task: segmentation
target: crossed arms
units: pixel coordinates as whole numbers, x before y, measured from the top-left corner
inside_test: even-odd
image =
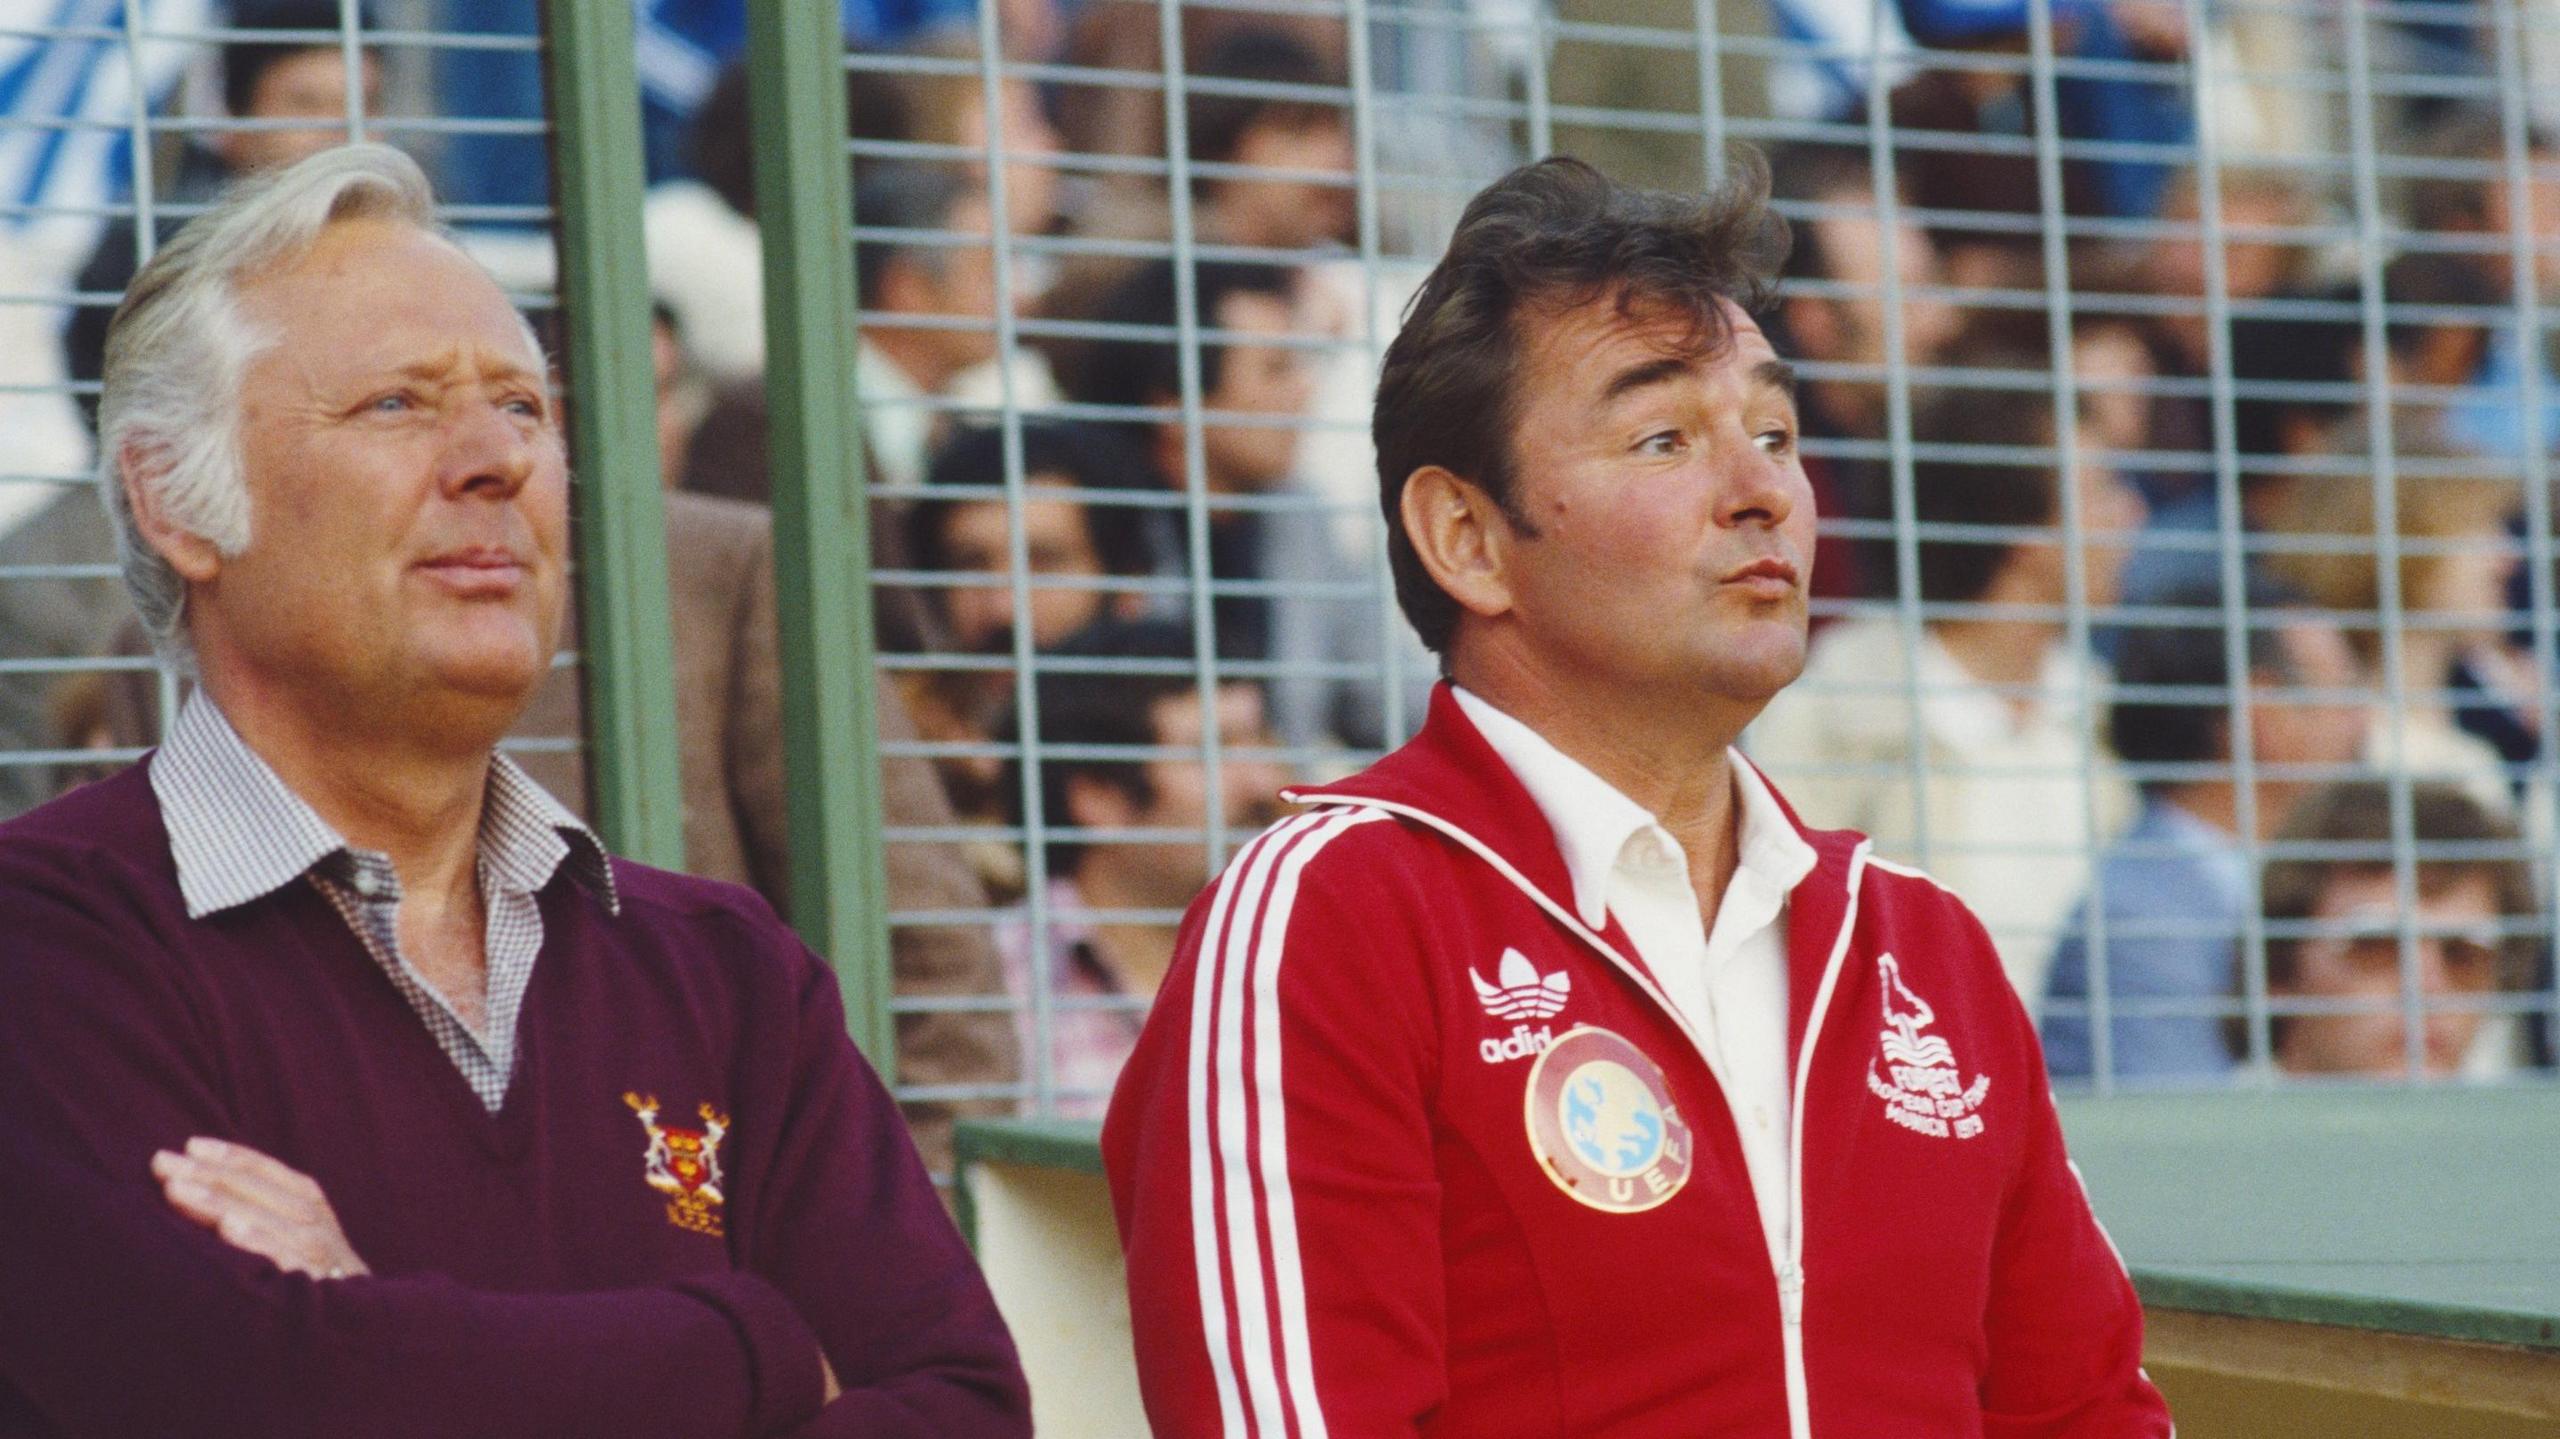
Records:
[[[0,929],[20,937],[0,959],[0,1159],[10,1192],[0,1259],[0,1434],[48,1438],[145,1435],[619,1437],[670,1429],[740,1439],[1028,1434],[1020,1369],[983,1284],[937,1203],[912,1201],[927,1180],[879,1082],[850,1047],[831,975],[804,951],[797,1014],[771,1044],[791,1047],[792,1087],[776,1159],[762,1180],[780,1217],[755,1241],[755,1264],[587,1293],[494,1293],[430,1273],[368,1274],[316,1184],[239,1144],[187,1154],[188,1136],[237,1137],[217,1069],[197,1039],[202,997],[181,992],[142,926],[48,897],[0,862]],[[14,1431],[10,1414],[41,1414],[41,1428]]]

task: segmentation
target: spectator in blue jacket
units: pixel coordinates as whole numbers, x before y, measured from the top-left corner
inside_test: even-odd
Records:
[[[2110,723],[2114,749],[2142,783],[2143,805],[2136,823],[2102,856],[2095,892],[2058,946],[2050,972],[2043,1032],[2049,1068],[2057,1078],[2088,1078],[2096,1072],[2092,994],[2100,974],[2108,997],[2109,1069],[2122,1082],[2218,1079],[2231,1069],[2218,1014],[2230,989],[2252,893],[2244,815],[2262,840],[2283,825],[2295,795],[2362,751],[2364,714],[2348,692],[2358,681],[2358,662],[2341,631],[2271,586],[2258,585],[2247,595],[2248,735],[2255,805],[2246,811],[2233,765],[2241,720],[2233,704],[2218,591],[2207,588],[2175,592],[2163,601],[2192,615],[2168,626],[2131,629],[2124,638]],[[2092,956],[2090,905],[2103,912],[2102,963]]]

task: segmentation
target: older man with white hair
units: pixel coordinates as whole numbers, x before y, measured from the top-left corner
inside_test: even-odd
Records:
[[[1028,1433],[1027,1401],[1010,1339],[875,1076],[849,1044],[832,975],[751,892],[613,860],[575,819],[493,750],[547,668],[565,601],[568,476],[540,352],[501,290],[436,227],[424,177],[397,151],[366,145],[326,153],[225,197],[141,271],[111,331],[104,379],[101,465],[132,595],[165,654],[200,681],[163,746],[144,763],[0,828],[0,1164],[12,1175],[7,1282],[0,1284],[0,1435],[992,1435]]]

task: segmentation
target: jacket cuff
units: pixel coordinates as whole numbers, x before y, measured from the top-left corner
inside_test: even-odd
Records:
[[[766,1281],[748,1272],[733,1271],[678,1280],[674,1287],[710,1306],[728,1320],[744,1351],[749,1389],[747,1435],[754,1439],[781,1434],[813,1418],[824,1405],[821,1343],[789,1299]]]

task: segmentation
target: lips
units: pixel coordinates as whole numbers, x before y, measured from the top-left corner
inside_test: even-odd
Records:
[[[417,569],[434,583],[456,595],[468,598],[511,596],[527,577],[527,565],[512,552],[504,548],[482,546],[450,551],[420,562]]]
[[[1727,573],[1721,583],[1752,593],[1775,598],[1792,595],[1798,587],[1800,576],[1797,566],[1782,556],[1766,556],[1746,563]]]

